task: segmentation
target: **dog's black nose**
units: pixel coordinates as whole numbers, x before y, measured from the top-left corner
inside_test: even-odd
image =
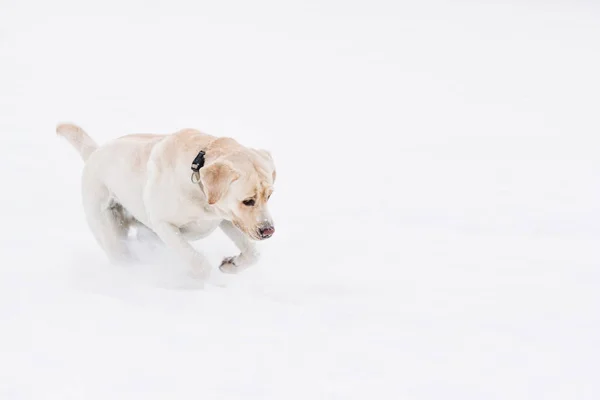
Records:
[[[265,227],[259,228],[259,233],[261,237],[261,238],[265,239],[270,237],[274,234],[275,230],[276,229],[272,226],[267,226]]]

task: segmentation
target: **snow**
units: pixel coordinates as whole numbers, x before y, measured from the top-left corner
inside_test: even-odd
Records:
[[[600,7],[587,1],[519,2],[428,1],[184,2],[107,1],[95,3],[67,1],[4,1],[0,15],[0,126],[3,194],[0,263],[0,399],[7,399],[391,399],[598,399],[599,313],[600,164],[598,158],[600,91]],[[259,246],[263,256],[258,266],[232,278],[219,273],[216,264],[236,250],[220,231],[196,244],[216,266],[211,281],[202,291],[190,285],[184,269],[150,249],[138,248],[148,262],[126,268],[109,265],[87,229],[80,201],[81,160],[72,148],[53,134],[56,123],[64,121],[79,123],[100,143],[131,132],[170,132],[188,126],[271,150],[277,165],[276,191],[271,200],[277,233]]]

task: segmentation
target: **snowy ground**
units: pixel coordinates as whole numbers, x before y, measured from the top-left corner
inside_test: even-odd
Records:
[[[416,399],[538,399],[599,399],[600,305],[600,164],[598,157],[600,122],[600,8],[586,1],[487,3],[477,1],[351,2],[338,1],[284,2],[122,2],[0,1],[0,145],[3,185],[0,266],[0,399]],[[110,266],[88,232],[80,205],[79,184],[81,162],[72,148],[53,134],[59,121],[80,123],[99,143],[130,132],[168,132],[190,126],[271,150],[277,163],[278,184],[271,201],[278,233],[260,246],[264,256],[259,266],[231,279],[216,273],[204,291],[186,288],[183,269],[148,253],[149,263],[125,269]],[[197,244],[215,264],[236,251],[221,232]]]

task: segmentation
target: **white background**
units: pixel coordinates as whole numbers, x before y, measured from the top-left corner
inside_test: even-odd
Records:
[[[592,1],[303,1],[117,1],[89,2],[0,0],[0,178],[2,182],[0,240],[0,399],[461,399],[599,399],[599,334],[600,145],[600,7]],[[221,231],[194,245],[204,250],[215,266],[214,279],[204,290],[186,289],[184,270],[150,253],[147,264],[123,268],[110,267],[86,226],[80,200],[81,159],[54,131],[57,122],[76,122],[100,143],[135,131],[169,133],[187,126],[235,138],[245,145],[270,149],[277,164],[276,192],[270,201],[278,232],[260,245],[264,257],[256,268],[227,280],[215,269],[222,258],[236,253]]]

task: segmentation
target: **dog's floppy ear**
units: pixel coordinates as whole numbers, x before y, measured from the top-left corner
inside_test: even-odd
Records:
[[[240,174],[233,169],[229,164],[222,162],[217,162],[209,166],[200,169],[200,176],[204,190],[210,205],[214,204],[222,198],[228,190],[231,183],[239,179]]]

